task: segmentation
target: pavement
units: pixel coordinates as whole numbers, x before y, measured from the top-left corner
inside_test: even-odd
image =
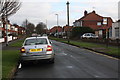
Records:
[[[47,78],[65,78],[72,79],[72,78],[81,80],[86,79],[91,80],[91,78],[96,78],[102,80],[118,80],[117,78],[119,77],[118,68],[118,62],[119,60],[115,58],[109,56],[101,55],[98,53],[74,46],[59,42],[53,40],[52,43],[56,56],[55,54],[55,62],[54,64],[50,64],[42,62],[40,62],[30,63],[30,64],[26,66],[22,66],[20,63],[17,72],[15,74],[14,78],[15,80],[24,79],[32,79]]]

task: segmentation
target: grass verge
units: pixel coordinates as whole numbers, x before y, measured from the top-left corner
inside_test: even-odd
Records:
[[[102,45],[93,43],[78,41],[75,41],[71,40],[69,44],[77,46],[80,47],[87,48],[92,50],[97,51],[104,53],[105,53],[112,56],[119,57],[120,56],[119,51],[120,53],[120,48],[108,46],[107,48],[106,45]],[[68,41],[65,39],[58,38],[50,37],[48,38],[54,40],[59,41],[65,43],[67,43],[68,45]]]
[[[17,41],[8,45],[10,46],[8,48],[4,50],[3,48],[2,53],[2,80],[8,80],[12,78],[16,69],[17,65],[20,55],[19,54],[19,50],[18,50],[14,47],[18,47],[17,48],[22,46],[22,45],[24,41],[24,39],[21,39]]]
[[[11,44],[8,46],[15,47],[21,47],[24,41],[24,39],[20,40],[18,40],[18,41]]]
[[[0,48],[0,80],[2,78],[2,49]],[[1,46],[0,46],[1,47]]]
[[[13,70],[15,69],[19,59],[19,53],[18,55],[19,51],[17,50],[3,50],[2,53],[2,76],[3,80],[6,79],[12,78],[11,77],[13,74]]]

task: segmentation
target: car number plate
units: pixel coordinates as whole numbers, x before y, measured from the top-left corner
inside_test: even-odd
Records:
[[[30,52],[41,52],[43,50],[41,49],[30,49]]]

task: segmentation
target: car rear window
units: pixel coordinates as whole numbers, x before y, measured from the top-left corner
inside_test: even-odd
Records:
[[[90,34],[86,34],[86,36],[90,36]]]
[[[25,45],[37,45],[44,44],[48,44],[47,39],[45,38],[36,38],[34,39],[29,39],[25,41]]]

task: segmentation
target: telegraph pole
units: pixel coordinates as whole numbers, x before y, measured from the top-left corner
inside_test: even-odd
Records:
[[[68,43],[70,42],[70,38],[69,40],[70,35],[69,24],[69,4],[70,4],[68,0],[66,4],[67,6],[67,21],[68,29],[67,33]]]
[[[7,12],[7,4],[6,5],[6,46],[8,46],[8,25]],[[5,1],[7,2],[7,0]]]

